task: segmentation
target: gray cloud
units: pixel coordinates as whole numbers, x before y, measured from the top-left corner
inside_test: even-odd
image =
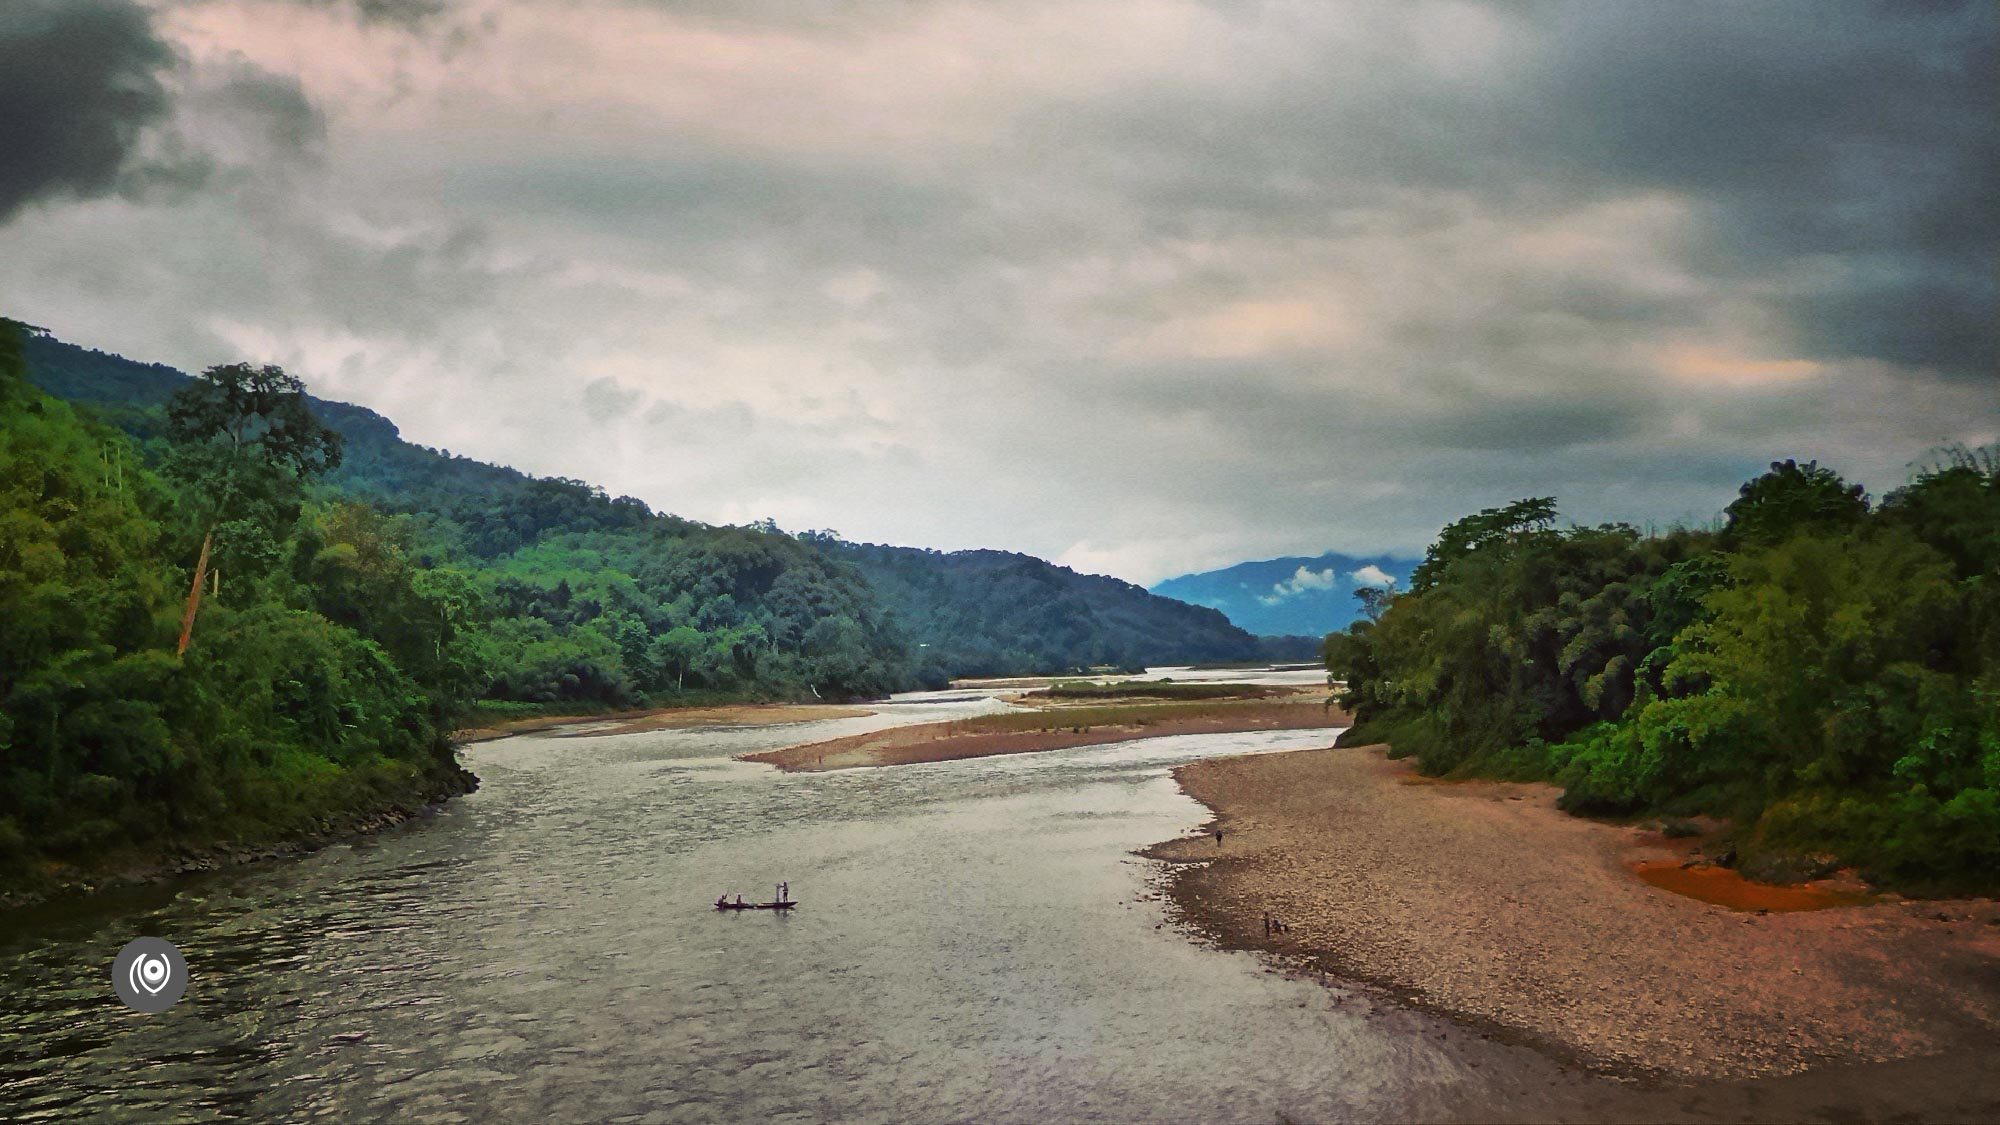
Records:
[[[2000,256],[2000,131],[2000,66],[1995,66],[2000,9],[1981,3],[1882,6],[1762,5],[1747,9],[1577,6],[1581,27],[1570,44],[1580,65],[1565,70],[1552,99],[1589,146],[1550,145],[1632,181],[1673,186],[1703,197],[1710,227],[1703,251],[1718,273],[1750,274],[1788,261],[1836,259],[1846,266],[1839,278],[1800,287],[1782,303],[1817,357],[1874,357],[1987,380],[2000,370],[2000,290],[1993,266]]]
[[[1662,191],[1687,195],[1702,221],[1687,245],[1691,261],[1713,277],[1752,284],[1791,263],[1835,264],[1838,270],[1779,297],[1816,358],[1875,357],[1988,379],[2000,363],[2000,291],[1992,265],[2000,251],[2000,65],[2000,7],[1978,3],[1914,6],[1803,3],[1666,5],[1612,2],[1545,6],[1489,5],[1493,33],[1520,38],[1500,67],[1467,79],[1393,57],[1406,29],[1374,7],[1380,32],[1348,58],[1331,53],[1232,99],[1195,87],[1085,108],[1054,107],[1034,126],[1049,153],[1086,151],[1124,198],[1145,200],[1173,232],[1218,221],[1295,234],[1329,232],[1384,204],[1418,222],[1422,207],[1395,200],[1417,188],[1474,195],[1491,210],[1532,215],[1619,193]]]
[[[295,77],[276,74],[242,63],[211,94],[219,113],[248,124],[265,146],[279,153],[288,154],[309,150],[323,141],[327,127],[324,113],[312,103]]]
[[[155,34],[147,11],[123,0],[15,0],[0,16],[0,154],[0,223],[34,202],[61,197],[88,199],[112,194],[129,181],[144,130],[165,120],[171,104],[160,75],[174,64],[175,52]]]
[[[394,24],[407,27],[422,27],[440,18],[450,7],[444,0],[351,0],[358,14],[364,21]]]
[[[852,33],[905,19],[912,15],[938,6],[937,0],[768,0],[750,5],[732,0],[620,0],[631,7],[660,12],[691,23],[727,29],[779,30],[807,34]]]
[[[610,422],[631,412],[643,399],[642,393],[624,386],[613,378],[604,377],[587,384],[583,390],[585,410],[591,420],[600,424]]]
[[[466,6],[453,0],[275,0],[280,3],[342,14],[364,25],[383,26],[416,33],[428,32],[449,21],[452,16]],[[180,0],[184,3],[204,3],[210,0]]]
[[[150,10],[125,0],[23,0],[0,16],[0,152],[0,224],[34,202],[98,199],[115,195],[137,200],[184,200],[225,172],[289,161],[313,148],[324,136],[325,118],[294,77],[264,70],[239,57],[190,74],[179,51],[159,36]]]
[[[0,277],[0,306],[88,343],[193,366],[237,357],[283,361],[326,392],[389,412],[413,438],[545,473],[585,477],[702,520],[758,518],[924,545],[1017,547],[1142,580],[1265,554],[1418,549],[1446,519],[1522,495],[1555,493],[1577,519],[1707,520],[1774,456],[1820,456],[1883,492],[1932,444],[1997,439],[1996,15],[1992,5],[1656,4],[961,3],[732,5],[693,0],[494,0],[373,6],[353,0],[249,0],[175,7],[175,48],[189,59],[137,151],[200,156],[214,173],[170,206],[32,210],[0,230],[0,250],[27,281]]]

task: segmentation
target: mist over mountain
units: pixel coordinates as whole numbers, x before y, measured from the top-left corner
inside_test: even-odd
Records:
[[[1355,556],[1329,552],[1315,557],[1289,557],[1243,562],[1227,568],[1175,577],[1150,587],[1152,593],[1221,611],[1233,624],[1258,635],[1320,635],[1346,627],[1359,613],[1354,591],[1363,585],[1407,584],[1410,573],[1421,560],[1387,555]]]

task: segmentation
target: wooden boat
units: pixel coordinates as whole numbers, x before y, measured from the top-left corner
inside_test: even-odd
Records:
[[[777,901],[760,903],[742,902],[729,902],[718,900],[714,908],[720,911],[745,910],[788,910],[794,908],[799,904],[795,901]]]

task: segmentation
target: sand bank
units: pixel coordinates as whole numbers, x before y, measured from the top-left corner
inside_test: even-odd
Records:
[[[666,729],[689,729],[708,726],[777,725],[862,716],[871,713],[867,708],[812,704],[738,704],[708,707],[661,708],[577,716],[547,716],[508,721],[454,732],[454,741],[468,744],[524,734],[561,730],[564,735],[614,735]]]
[[[1171,862],[1168,894],[1187,923],[1226,946],[1264,950],[1385,988],[1405,999],[1615,1072],[1676,1078],[1717,1078],[1794,1073],[1811,1066],[1966,1053],[1986,1055],[2000,1039],[2000,902],[1868,896],[1864,904],[1766,914],[1704,902],[1643,881],[1637,867],[1676,859],[1693,845],[1644,830],[1571,817],[1555,809],[1556,790],[1546,785],[1431,781],[1373,748],[1319,750],[1196,762],[1175,770],[1183,789],[1215,811],[1224,843],[1207,834],[1161,844],[1148,853]],[[1262,932],[1267,909],[1289,925],[1283,934]]]
[[[793,772],[921,763],[1109,744],[1172,735],[1342,727],[1351,722],[1344,712],[1323,704],[1324,689],[1287,698],[1201,702],[1121,701],[1112,703],[1056,704],[1039,709],[897,728],[744,756],[746,760],[766,763]]]

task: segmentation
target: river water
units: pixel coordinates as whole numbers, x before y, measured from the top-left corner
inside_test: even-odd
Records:
[[[527,735],[466,748],[483,787],[436,816],[308,856],[15,915],[0,938],[0,1119],[311,1119],[487,1122],[576,1120],[1257,1121],[1569,1115],[1602,1105],[1605,1084],[1538,1054],[1354,991],[1272,973],[1251,956],[1208,949],[1176,929],[1153,891],[1159,869],[1131,850],[1196,828],[1205,815],[1168,777],[1171,765],[1203,756],[1325,745],[1326,730],[1183,736],[1060,752],[792,776],[732,756],[896,723],[976,714],[1001,705],[964,697],[812,725],[591,736]],[[191,964],[187,998],[163,1016],[133,1014],[112,997],[107,970],[118,948],[141,933],[174,940]],[[761,898],[788,879],[798,911],[719,914],[710,905],[721,892]]]

